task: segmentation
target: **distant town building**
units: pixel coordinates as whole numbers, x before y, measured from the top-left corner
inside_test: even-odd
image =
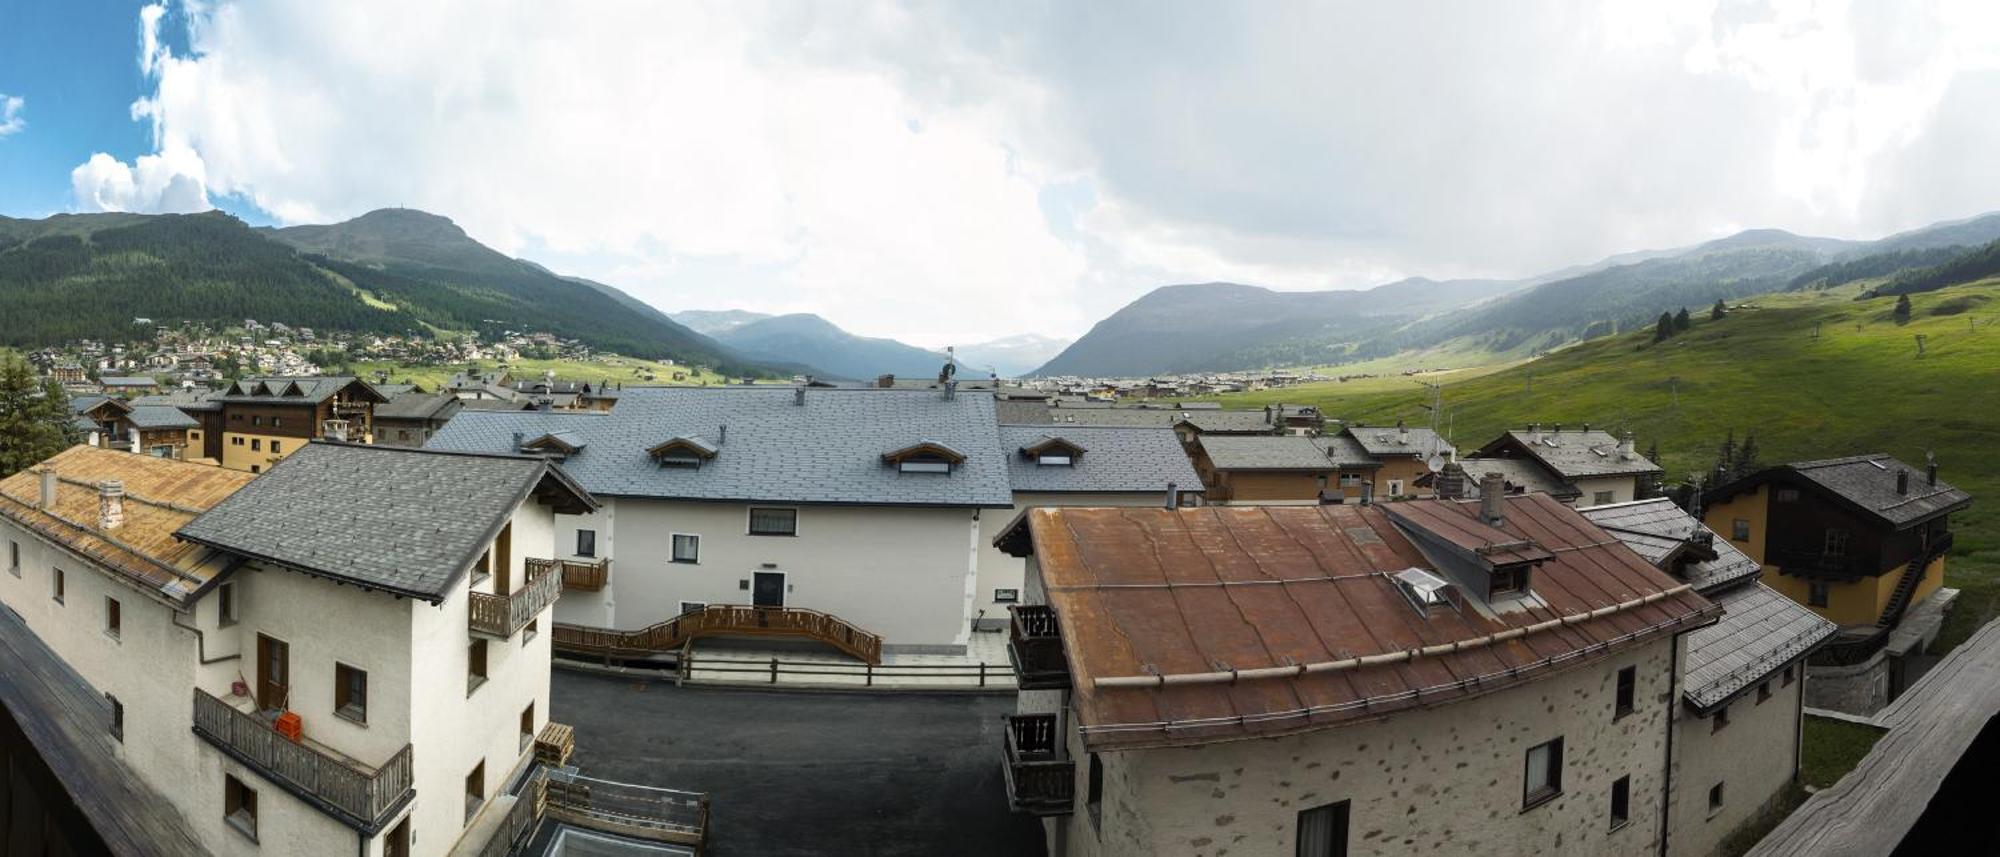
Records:
[[[316,438],[369,443],[374,441],[374,408],[388,400],[367,383],[351,376],[318,376],[314,377],[255,377],[236,381],[218,393],[179,406],[201,423],[204,456],[232,469],[261,472]]]

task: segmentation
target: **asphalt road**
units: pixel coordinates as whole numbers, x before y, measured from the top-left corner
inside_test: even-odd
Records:
[[[1043,849],[1038,821],[1008,811],[1000,767],[1001,715],[1014,709],[1008,696],[798,693],[676,687],[669,682],[597,676],[558,669],[552,674],[552,718],[576,728],[576,751],[571,760],[585,775],[625,782],[708,792],[711,797],[710,855],[717,857],[780,857],[784,855],[1041,856]]]

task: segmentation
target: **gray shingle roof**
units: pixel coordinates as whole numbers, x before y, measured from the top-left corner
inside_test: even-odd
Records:
[[[1620,453],[1618,438],[1605,430],[1539,430],[1535,432],[1512,430],[1481,449],[1480,455],[1497,456],[1522,450],[1565,479],[1662,472],[1660,466],[1636,452]]]
[[[1679,549],[1699,532],[1707,532],[1718,558],[1688,566],[1686,579],[1698,589],[1707,592],[1760,574],[1759,564],[1665,497],[1582,509],[1582,514],[1656,565]]]
[[[1542,493],[1566,500],[1582,496],[1580,490],[1540,463],[1531,459],[1487,458],[1473,457],[1459,459],[1467,477],[1467,497],[1479,497],[1478,482],[1486,472],[1500,472],[1509,488]]]
[[[218,397],[227,401],[261,402],[270,400],[317,402],[326,400],[351,384],[356,384],[373,394],[375,388],[351,376],[321,376],[281,377],[275,376],[242,379],[234,383]],[[294,388],[299,392],[295,395],[286,394]],[[375,393],[377,400],[387,398]]]
[[[1173,426],[1185,422],[1204,433],[1267,434],[1276,430],[1263,411],[1243,411],[1154,407],[1124,407],[1083,405],[1031,408],[1022,403],[1008,402],[1005,422],[1016,423],[1045,422],[1058,425],[1133,426]],[[1038,412],[1047,415],[1039,418],[1033,415]]]
[[[1454,449],[1430,428],[1407,427],[1405,436],[1396,427],[1350,426],[1344,432],[1355,439],[1372,456],[1406,455],[1426,458],[1434,453],[1448,460]]]
[[[100,385],[107,387],[153,387],[158,386],[157,380],[147,376],[104,376],[100,378]]]
[[[1324,451],[1330,461],[1339,466],[1354,468],[1374,468],[1380,466],[1380,462],[1367,452],[1360,442],[1343,433],[1318,437],[1314,440]]]
[[[1788,464],[1786,468],[1899,528],[1963,507],[1972,501],[1969,494],[1941,480],[1935,485],[1929,484],[1924,469],[1911,467],[1886,453]],[[1908,494],[1899,494],[1896,489],[1898,471],[1908,471]]]
[[[949,400],[937,391],[882,389],[810,389],[798,405],[792,387],[629,387],[611,412],[461,412],[427,443],[429,449],[511,452],[516,432],[525,440],[567,428],[585,439],[586,448],[564,460],[563,468],[594,493],[602,495],[724,501],[1006,507],[1013,504],[990,393],[961,391]],[[902,473],[881,456],[926,438],[963,450],[968,459],[947,474]],[[676,436],[699,436],[717,442],[719,454],[699,467],[661,467],[645,451]]]
[[[301,448],[257,479],[183,526],[175,535],[182,539],[313,574],[437,602],[472,565],[518,507],[535,489],[554,490],[582,508],[594,508],[595,502],[548,461],[534,456],[454,454],[383,446],[337,444],[314,441]]]
[[[456,401],[456,397],[449,393],[425,394],[412,391],[407,391],[396,395],[374,409],[374,416],[378,419],[413,419],[417,420],[434,418],[438,413]]]
[[[1690,632],[1684,695],[1691,704],[1704,711],[1727,700],[1732,694],[1766,679],[1774,670],[1806,653],[1836,632],[1838,626],[1760,582],[1708,596],[1726,611],[1720,622]]]
[[[146,429],[199,428],[199,422],[176,407],[161,405],[141,405],[133,408],[127,417],[137,428]]]
[[[1012,490],[1019,492],[1160,492],[1163,498],[1167,483],[1173,483],[1186,494],[1202,491],[1200,480],[1173,430],[1162,427],[1133,427],[1002,425],[999,429],[1000,446],[1007,457]],[[1019,451],[1052,435],[1086,450],[1068,466],[1042,465]]]
[[[1198,442],[1213,466],[1220,470],[1289,470],[1330,471],[1336,467],[1319,444],[1312,438],[1291,435],[1273,436],[1227,436],[1203,435]]]

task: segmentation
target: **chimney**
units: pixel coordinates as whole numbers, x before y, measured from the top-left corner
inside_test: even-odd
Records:
[[[957,380],[946,380],[943,385],[943,399],[948,401],[955,399],[955,393],[957,384]]]
[[[1403,420],[1399,419],[1397,423],[1397,442],[1401,445],[1407,445],[1409,436],[1407,428]]]
[[[722,423],[718,428],[718,432],[717,445],[719,446],[726,443],[727,425]]]
[[[1481,518],[1490,525],[1498,527],[1504,522],[1505,480],[1503,474],[1496,472],[1487,472],[1481,477],[1480,484]]]
[[[1530,443],[1539,443],[1541,439],[1540,427],[1538,423],[1530,423],[1527,427]]]
[[[524,432],[516,431],[512,433],[512,447],[515,452],[521,451],[524,439]]]
[[[1372,480],[1363,480],[1361,486],[1360,505],[1365,506],[1371,505],[1373,501],[1374,484]]]
[[[1927,468],[1927,478],[1928,484],[1932,487],[1937,486],[1937,480],[1938,466],[1934,460],[1928,463]]]
[[[1899,495],[1908,495],[1909,481],[1910,472],[1906,469],[1898,470],[1896,484],[1896,490]]]
[[[1618,450],[1621,460],[1632,460],[1635,456],[1635,442],[1634,435],[1628,431],[1622,435],[1618,445]]]
[[[1581,424],[1582,431],[1586,432],[1590,432],[1590,425],[1587,421]]]
[[[98,483],[99,505],[98,527],[102,530],[113,530],[121,526],[124,519],[123,508],[124,490],[120,481],[104,481]]]
[[[797,407],[805,405],[806,391],[806,387],[804,382],[795,383],[794,390],[794,403]]]
[[[1179,508],[1180,502],[1180,492],[1176,483],[1170,481],[1166,487],[1166,492],[1165,507],[1169,509]]]
[[[1455,460],[1444,465],[1436,478],[1436,492],[1439,497],[1447,499],[1459,499],[1466,496],[1466,474],[1462,466]]]
[[[58,482],[58,475],[54,468],[45,466],[40,471],[40,508],[47,512],[53,512],[57,504]]]

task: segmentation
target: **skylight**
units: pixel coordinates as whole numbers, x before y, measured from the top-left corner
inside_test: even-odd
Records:
[[[1413,606],[1421,613],[1428,615],[1431,608],[1441,606],[1452,607],[1452,584],[1422,568],[1411,567],[1393,575],[1398,587]]]

